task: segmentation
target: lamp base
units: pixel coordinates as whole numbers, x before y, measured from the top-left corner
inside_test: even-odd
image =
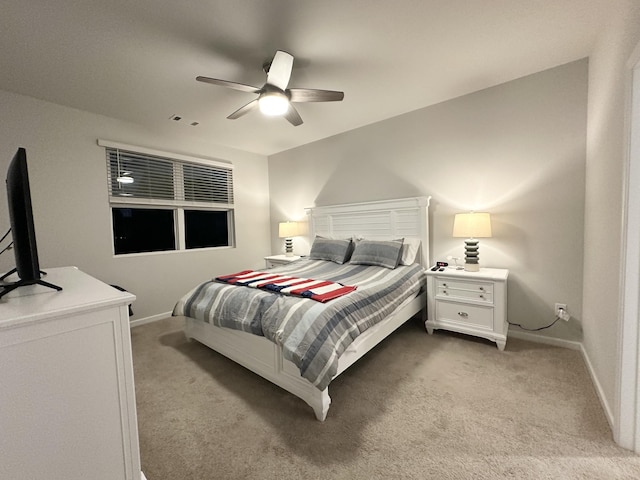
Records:
[[[465,271],[474,272],[478,272],[480,268],[479,264],[467,264],[469,263],[465,264],[464,269]]]
[[[479,249],[478,240],[469,238],[465,240],[465,271],[474,272],[479,272],[479,261],[478,263],[479,255],[478,251]]]
[[[293,249],[292,238],[286,238],[285,241],[285,256],[293,256]]]

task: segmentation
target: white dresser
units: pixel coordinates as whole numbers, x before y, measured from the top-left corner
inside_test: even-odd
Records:
[[[37,285],[18,288],[0,299],[0,479],[55,480],[139,480],[141,476],[128,307],[135,298],[132,294],[119,291],[73,267],[47,269],[46,281],[64,288],[59,292]]]
[[[495,342],[500,350],[504,350],[507,338],[508,326],[506,314],[507,308],[507,280],[509,271],[505,269],[482,268],[477,272],[469,272],[445,267],[444,272],[427,270],[427,283],[428,319],[425,324],[428,333],[432,334],[434,329],[444,329],[485,338]]]

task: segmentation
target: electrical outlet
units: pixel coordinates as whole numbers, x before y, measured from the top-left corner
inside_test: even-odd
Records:
[[[555,310],[555,316],[565,321],[569,321],[570,317],[570,315],[567,310],[567,304],[557,303],[556,302],[554,312]]]

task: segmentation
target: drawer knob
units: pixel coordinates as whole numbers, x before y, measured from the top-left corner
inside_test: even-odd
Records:
[[[485,290],[483,286],[480,286],[479,289],[480,291],[484,291]]]
[[[468,317],[468,313],[466,312],[458,312],[458,315],[464,318],[467,318]]]
[[[443,294],[447,295],[448,294],[447,290],[443,290]]]
[[[479,298],[484,299],[485,297],[482,293],[481,295],[480,293]]]
[[[442,286],[446,288],[447,287],[447,283],[443,283]]]

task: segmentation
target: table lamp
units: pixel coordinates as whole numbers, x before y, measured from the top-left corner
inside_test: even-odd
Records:
[[[292,222],[283,222],[279,223],[279,238],[285,238],[285,256],[293,256],[293,252],[292,237],[300,235],[300,227],[298,222]]]
[[[454,220],[453,237],[457,237],[466,238],[465,243],[465,270],[473,272],[479,271],[479,243],[477,238],[487,238],[492,236],[490,217],[490,213],[483,213],[471,212],[467,213],[456,214]]]

